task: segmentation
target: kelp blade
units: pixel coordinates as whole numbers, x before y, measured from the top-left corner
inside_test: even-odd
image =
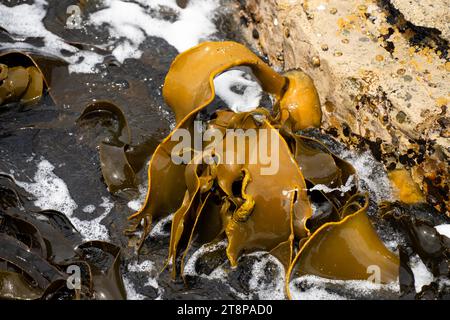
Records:
[[[345,207],[347,215],[339,222],[326,223],[313,233],[301,248],[289,270],[286,285],[287,292],[290,293],[289,282],[294,276],[313,275],[329,279],[352,280],[368,280],[374,268],[379,274],[380,283],[389,283],[397,280],[399,272],[399,258],[385,247],[375,231],[366,214],[368,206],[368,199],[365,195],[365,204],[361,206],[352,202]],[[350,207],[359,209],[350,213]]]

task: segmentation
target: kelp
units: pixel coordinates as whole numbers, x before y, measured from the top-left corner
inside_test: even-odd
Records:
[[[435,227],[436,225],[449,223],[448,217],[433,212],[433,208],[425,205],[409,204],[397,201],[395,202],[384,202],[379,205],[378,212],[378,218],[387,222],[396,230],[404,236],[405,242],[399,249],[401,262],[399,278],[401,297],[405,299],[441,299],[445,296],[448,297],[449,293],[449,289],[446,282],[450,275],[450,238],[440,234]],[[416,292],[415,285],[415,278],[410,266],[411,258],[416,255],[421,260],[429,271],[433,274],[434,278],[430,285],[423,286],[419,292]]]
[[[1,200],[5,194],[9,195],[10,200],[2,204],[0,211],[0,299],[18,299],[22,300],[51,299],[126,299],[126,295],[120,272],[120,261],[121,249],[110,243],[99,241],[84,242],[81,236],[65,215],[54,210],[36,211],[29,210],[17,205],[22,203],[20,190],[15,190],[12,184],[1,183],[5,191],[8,187],[12,192],[0,194]],[[72,289],[67,285],[72,282],[71,275],[75,267],[80,269],[80,286]],[[11,200],[14,196],[18,197],[15,201]]]
[[[147,156],[145,151],[157,144],[153,139],[149,139],[143,142],[135,142],[138,130],[134,130],[134,138],[124,110],[119,106],[113,102],[106,100],[95,100],[85,106],[81,114],[76,121],[77,125],[84,129],[101,130],[97,134],[96,141],[99,152],[100,163],[103,179],[109,191],[113,194],[128,199],[132,199],[137,195],[138,189],[138,183],[137,174],[146,166]]]
[[[0,53],[0,106],[6,104],[13,102],[17,102],[25,106],[29,106],[38,102],[42,97],[46,88],[48,88],[48,84],[42,71],[38,64],[31,55],[20,52],[11,51]]]
[[[394,188],[398,198],[405,203],[411,204],[423,202],[425,201],[425,197],[417,184],[413,180],[409,172],[405,169],[396,169],[388,173],[388,176]]]
[[[367,217],[368,197],[358,192],[356,173],[351,165],[331,152],[326,146],[314,139],[301,135],[298,131],[320,126],[322,116],[318,95],[311,78],[299,70],[293,70],[281,75],[275,72],[253,53],[242,45],[232,42],[205,42],[177,56],[170,68],[163,87],[163,97],[176,115],[176,127],[160,144],[153,153],[148,170],[148,189],[145,202],[141,209],[130,217],[132,223],[128,232],[132,233],[142,227],[143,231],[138,247],[138,251],[150,232],[153,221],[174,213],[167,265],[171,262],[173,276],[183,272],[184,262],[193,240],[203,244],[226,238],[228,242],[226,253],[231,266],[236,266],[241,254],[260,250],[270,252],[282,262],[287,270],[286,287],[288,291],[291,275],[314,274],[333,279],[368,279],[367,266],[378,265],[381,270],[381,282],[396,281],[400,262],[397,257],[385,248]],[[248,112],[236,113],[226,110],[219,110],[202,116],[204,127],[215,130],[214,140],[196,142],[193,138],[200,130],[194,122],[215,97],[213,78],[219,74],[235,66],[249,66],[265,91],[273,96],[273,111],[261,108]],[[238,148],[216,143],[233,137],[230,129],[246,131],[252,129],[258,133],[256,140],[245,144],[245,148]],[[275,174],[263,174],[268,165],[256,157],[257,147],[265,144],[269,158],[274,155],[270,147],[273,143],[280,162]],[[187,131],[190,148],[180,149],[178,145],[179,138]],[[223,161],[224,154],[243,161]],[[173,161],[173,156],[183,159],[187,152],[189,161]]]
[[[440,234],[436,229],[433,223],[424,217],[418,217],[406,212],[404,205],[397,203],[383,202],[379,207],[379,212],[380,218],[388,221],[392,223],[405,234],[409,245],[425,264],[435,277],[439,277],[443,276],[450,277],[450,238]]]
[[[399,269],[399,258],[388,250],[379,239],[366,214],[368,206],[368,196],[357,194],[349,200],[347,204],[340,210],[341,221],[335,222],[329,222],[324,224],[311,235],[301,247],[293,263],[287,273],[286,284],[288,296],[290,296],[289,282],[292,276],[314,275],[326,278],[335,278],[345,280],[359,279],[363,280],[368,279],[368,267],[375,266],[380,270],[380,283],[389,283],[397,280]]]
[[[89,121],[100,122],[102,125],[102,121],[107,122],[108,135],[104,140],[100,142],[99,151],[102,174],[109,191],[113,194],[131,189],[137,189],[136,173],[127,155],[127,149],[131,143],[131,132],[126,118],[122,109],[110,101],[95,101],[86,107],[77,121],[80,126]]]

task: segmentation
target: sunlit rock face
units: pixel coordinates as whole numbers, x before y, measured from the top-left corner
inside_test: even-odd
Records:
[[[242,23],[246,39],[265,54],[273,65],[285,70],[300,68],[306,71],[314,79],[324,110],[324,128],[348,145],[357,147],[363,143],[370,147],[389,170],[406,168],[425,195],[426,201],[442,213],[449,215],[449,189],[448,160],[450,155],[448,101],[449,64],[448,59],[448,29],[442,21],[448,21],[448,1],[437,4],[432,1],[326,1],[264,1],[250,0],[240,7],[237,17]]]

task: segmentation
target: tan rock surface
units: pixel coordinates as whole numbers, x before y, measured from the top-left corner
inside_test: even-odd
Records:
[[[388,169],[402,167],[411,168],[412,175],[427,195],[427,200],[439,210],[448,213],[450,136],[450,119],[447,106],[450,98],[450,63],[447,55],[448,45],[443,28],[448,26],[448,21],[434,22],[433,11],[426,6],[427,1],[398,0],[394,1],[334,0],[240,0],[240,20],[246,22],[246,39],[265,55],[273,65],[285,70],[300,68],[306,71],[314,80],[319,92],[324,112],[323,125],[328,132],[334,132],[345,142],[350,145],[358,143],[360,137],[364,137],[381,151],[383,161]],[[435,5],[433,9],[440,13],[439,17],[449,16],[449,6],[443,7]],[[436,30],[422,27],[441,28],[442,35]],[[408,7],[408,2],[414,4],[417,8]],[[414,26],[419,22],[424,26]]]
[[[450,1],[446,0],[391,0],[392,5],[404,15],[405,19],[417,26],[432,28],[439,30],[444,38],[448,41],[450,41]]]

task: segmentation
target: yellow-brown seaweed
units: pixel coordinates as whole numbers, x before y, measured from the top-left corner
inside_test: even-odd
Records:
[[[47,86],[42,72],[32,57],[26,54],[18,52],[6,52],[0,54],[0,105],[12,102],[20,102],[20,104],[27,106],[35,103],[40,100],[44,92],[45,85]]]
[[[397,280],[399,269],[399,258],[388,250],[379,238],[372,226],[366,214],[368,207],[368,195],[357,195],[351,198],[347,204],[341,210],[342,221],[326,223],[316,230],[301,247],[294,261],[287,272],[286,283],[286,290],[290,298],[289,282],[292,276],[313,275],[331,279],[352,280],[366,280],[371,276],[372,266],[378,269],[380,283],[389,283]]]
[[[174,213],[168,259],[172,264],[173,275],[183,271],[184,261],[191,243],[196,237],[203,244],[226,237],[228,241],[226,253],[232,266],[236,266],[242,253],[260,250],[268,251],[279,259],[288,271],[287,290],[291,275],[305,273],[318,274],[322,264],[325,271],[318,275],[339,279],[367,279],[367,263],[379,263],[384,273],[382,282],[394,281],[398,273],[398,259],[386,249],[375,233],[366,215],[368,198],[358,194],[354,168],[328,150],[325,145],[311,138],[296,134],[296,131],[320,126],[321,118],[320,102],[312,79],[300,71],[291,71],[282,76],[275,72],[244,46],[233,42],[205,42],[179,55],[174,61],[167,75],[163,90],[165,100],[175,113],[177,126],[161,143],[154,152],[148,169],[149,185],[146,199],[142,208],[130,217],[133,223],[129,231],[133,232],[143,223],[144,230],[139,247],[150,232],[153,220]],[[213,101],[215,95],[213,80],[216,75],[234,66],[249,66],[265,90],[274,97],[274,112],[259,108],[250,112],[235,113],[227,110],[217,110],[206,122],[206,126],[217,130],[219,138],[223,141],[230,137],[229,129],[254,130],[259,133],[256,140],[242,148],[230,149],[223,145],[201,142],[202,153],[194,147],[188,150],[178,150],[176,138],[185,130],[190,133],[190,140],[195,134],[194,120],[198,113]],[[280,166],[274,175],[262,174],[264,163],[247,161],[256,153],[256,146],[262,143],[276,143]],[[331,189],[344,190],[327,193],[315,191],[316,197],[329,204],[329,211],[313,214],[308,186],[322,184]],[[193,156],[189,162],[174,163],[171,157],[175,149],[177,153],[190,152]],[[345,251],[347,243],[356,244],[347,230],[351,230],[358,240],[364,240],[367,246]],[[224,155],[245,159],[244,163],[220,161]],[[200,156],[214,161],[196,161]],[[350,266],[342,257],[354,260]],[[294,259],[297,243],[300,250]],[[177,260],[181,251],[181,261]],[[304,266],[306,260],[310,265]]]

